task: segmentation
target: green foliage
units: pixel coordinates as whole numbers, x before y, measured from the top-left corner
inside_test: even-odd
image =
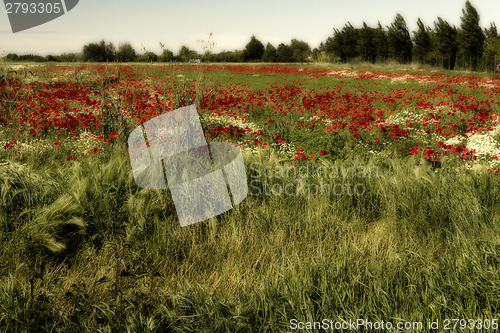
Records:
[[[357,45],[357,50],[361,59],[365,61],[369,61],[374,63],[377,55],[377,52],[375,42],[375,32],[373,28],[368,27],[364,21],[363,26],[359,31],[359,39]]]
[[[266,47],[263,54],[262,60],[266,62],[276,62],[278,57],[276,48],[270,43],[269,42],[266,46]]]
[[[388,40],[387,33],[380,23],[378,21],[378,25],[374,32],[374,42],[376,50],[377,58],[381,59],[385,59],[387,58],[389,53],[388,46]]]
[[[300,41],[296,39],[292,39],[290,44],[290,48],[292,52],[292,58],[294,62],[305,62],[308,58],[311,53],[311,49],[308,43],[304,41]]]
[[[418,59],[424,59],[429,56],[432,47],[431,40],[431,36],[429,32],[430,28],[425,27],[423,23],[419,17],[417,22],[418,30],[413,32],[414,36],[413,39],[415,46],[413,50],[414,56]]]
[[[480,19],[476,9],[471,5],[470,1],[466,0],[465,9],[462,10],[461,24],[459,34],[459,45],[461,54],[472,59],[472,66],[473,70],[476,70],[478,57],[483,56],[485,36],[479,24]]]
[[[136,57],[136,53],[135,50],[130,43],[126,42],[124,43],[120,43],[116,55],[116,59],[121,62],[127,62],[134,61]]]
[[[116,60],[116,54],[114,46],[111,42],[107,43],[103,40],[98,43],[92,43],[88,44],[83,47],[82,57],[83,61],[102,62],[110,62]]]
[[[438,17],[438,21],[435,24],[435,46],[440,55],[444,57],[443,67],[453,69],[455,64],[455,60],[458,52],[457,30],[454,26],[450,26],[448,22],[444,20],[440,17]]]
[[[500,36],[498,33],[496,25],[493,23],[491,23],[489,28],[485,30],[485,37],[486,35],[485,42],[484,54],[483,56],[489,59],[494,59],[495,55],[500,60]],[[495,66],[498,64],[494,64]]]
[[[142,62],[153,62],[157,61],[158,57],[154,52],[148,51],[143,54],[137,57],[137,61]]]
[[[195,51],[189,49],[187,46],[183,45],[180,49],[178,55],[178,56],[181,62],[186,62],[197,57],[197,55]]]
[[[160,56],[159,58],[158,56],[158,61],[163,62],[169,62],[174,61],[175,58],[173,52],[167,49],[165,49]]]
[[[42,62],[46,61],[46,58],[38,55],[29,54],[25,55],[19,55],[12,53],[10,53],[4,58],[9,61],[32,62]]]
[[[280,62],[292,62],[293,60],[293,55],[292,50],[289,45],[282,43],[281,42],[277,49],[277,61]]]
[[[244,51],[243,52],[243,57],[245,61],[260,61],[262,58],[264,54],[264,45],[254,36],[252,36],[249,42],[245,47]]]
[[[406,62],[411,59],[412,53],[413,44],[411,40],[410,34],[405,21],[401,14],[398,13],[394,21],[388,29],[388,41],[389,53],[393,58],[398,60],[401,62]]]

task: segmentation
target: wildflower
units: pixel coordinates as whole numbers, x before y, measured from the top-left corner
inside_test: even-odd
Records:
[[[14,140],[9,140],[11,141],[7,142],[3,148],[5,150],[11,149],[15,144],[16,144],[18,143]]]

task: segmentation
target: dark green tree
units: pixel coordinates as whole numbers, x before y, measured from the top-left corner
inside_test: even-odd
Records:
[[[117,60],[121,62],[125,62],[134,61],[136,57],[136,52],[135,50],[130,43],[126,42],[124,43],[120,43],[116,55]]]
[[[387,33],[380,23],[379,21],[377,27],[374,31],[374,41],[376,52],[376,57],[381,60],[387,58],[389,54],[388,45],[388,40]]]
[[[290,46],[292,53],[292,57],[294,62],[305,62],[311,53],[311,49],[308,43],[304,41],[300,41],[296,39],[292,39],[290,45]]]
[[[497,30],[496,24],[492,22],[489,28],[485,29],[484,33],[485,35],[485,43],[484,52],[483,56],[490,62],[492,62],[496,55],[497,61],[500,60],[500,36]],[[498,64],[494,64],[495,66]]]
[[[430,30],[431,29],[425,26],[419,17],[417,22],[418,30],[413,32],[414,35],[413,40],[415,45],[413,51],[414,56],[418,59],[423,60],[427,59],[432,48]]]
[[[82,57],[84,61],[103,62],[109,62],[114,61],[116,56],[114,46],[110,41],[107,45],[103,39],[98,43],[91,43],[83,46],[83,50]]]
[[[412,52],[413,44],[411,40],[410,34],[405,21],[401,14],[398,13],[394,21],[388,29],[388,39],[389,53],[393,58],[398,60],[401,62],[411,61]]]
[[[458,50],[458,42],[457,38],[458,32],[456,27],[452,26],[446,21],[439,17],[438,16],[438,21],[434,23],[435,25],[435,46],[437,51],[441,56],[443,60],[443,68],[448,68],[453,69],[455,65],[455,62]]]
[[[264,52],[264,45],[254,36],[252,36],[250,41],[246,46],[244,50],[244,60],[247,61],[259,61],[262,59]]]
[[[103,44],[104,46],[104,53],[105,61],[107,62],[111,62],[116,60],[116,51],[114,45],[110,42],[106,44],[105,45],[104,41],[101,41],[101,48]]]
[[[269,42],[266,46],[266,47],[263,54],[262,60],[266,62],[276,62],[277,60],[277,51],[275,47],[270,43]]]
[[[168,62],[173,61],[175,57],[174,56],[173,52],[167,49],[164,49],[162,53],[158,58],[158,61],[163,62]]]
[[[150,51],[146,51],[145,53],[137,57],[137,60],[141,62],[156,62],[158,58],[158,56],[154,53]]]
[[[282,43],[281,42],[277,49],[277,61],[280,62],[292,62],[293,60],[293,54],[291,49],[289,45]]]
[[[466,0],[465,9],[462,10],[461,22],[459,34],[459,41],[460,53],[466,57],[472,60],[472,66],[473,70],[477,69],[477,64],[478,58],[482,56],[484,49],[485,36],[479,24],[480,17],[476,10],[468,0]]]
[[[363,27],[359,31],[359,37],[357,45],[357,51],[359,55],[362,60],[369,61],[374,63],[377,55],[375,44],[375,33],[374,29],[370,27],[363,21]]]
[[[89,43],[91,44],[84,45],[82,55],[83,61],[101,62],[105,61],[105,52],[104,48],[101,47],[100,44],[94,43]]]
[[[357,46],[359,35],[358,30],[354,28],[349,21],[344,27],[341,33],[342,35],[342,46],[344,50],[344,55],[346,59],[344,60],[348,61],[358,57],[359,53],[358,54]]]
[[[186,62],[192,59],[196,58],[197,55],[195,51],[191,50],[186,46],[182,45],[180,49],[178,55],[180,61],[185,62]]]
[[[4,58],[7,60],[12,61],[16,61],[18,59],[18,55],[14,53],[10,53]]]
[[[337,30],[339,29],[334,29],[334,33],[332,37],[328,37],[325,43],[324,47],[325,51],[327,54],[332,55],[343,62],[346,59],[344,47],[343,48],[344,42],[344,37],[342,31]]]

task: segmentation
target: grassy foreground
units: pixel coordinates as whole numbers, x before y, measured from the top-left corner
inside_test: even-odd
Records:
[[[471,171],[437,176],[429,167],[395,160],[378,168],[376,176],[357,178],[351,174],[335,180],[339,183],[364,184],[366,195],[353,196],[301,191],[294,180],[285,177],[274,182],[264,177],[265,159],[247,167],[254,194],[234,209],[210,221],[183,228],[178,225],[171,197],[160,191],[146,191],[136,187],[128,164],[118,153],[105,164],[82,162],[56,174],[50,169],[31,170],[29,166],[10,164],[1,168],[1,255],[0,324],[3,331],[163,331],[186,332],[190,331],[269,332],[289,330],[290,320],[317,321],[326,318],[336,321],[364,318],[374,321],[423,321],[448,318],[498,318],[500,287],[499,260],[499,178],[491,174],[477,175]],[[278,187],[273,185],[293,184],[296,195],[275,196]],[[62,239],[68,247],[60,256],[48,250],[57,250]],[[356,160],[337,164],[337,168],[356,166]],[[303,177],[302,181],[318,184],[318,178]],[[264,193],[264,182],[273,189]]]
[[[406,323],[405,332],[430,331],[428,322],[439,321],[439,331],[444,330],[445,319],[467,319],[498,320],[500,312],[500,181],[499,175],[451,165],[440,167],[418,156],[401,157],[398,149],[387,148],[382,158],[346,148],[337,141],[330,144],[342,158],[320,158],[300,160],[278,160],[271,148],[244,152],[250,194],[239,206],[215,218],[184,228],[179,226],[171,195],[166,191],[139,189],[134,181],[126,145],[117,142],[99,148],[102,153],[71,161],[65,161],[66,154],[26,153],[10,150],[3,152],[0,168],[0,331],[11,332],[283,332],[294,331],[298,322],[320,322],[324,319],[342,323],[362,319],[373,322],[391,322],[395,332],[397,323]],[[275,127],[296,141],[309,140],[312,148],[319,139]],[[48,142],[59,141],[57,136],[48,134]],[[358,326],[358,331],[372,331],[369,326]],[[449,331],[464,331],[451,323]],[[323,331],[318,325],[308,331]]]

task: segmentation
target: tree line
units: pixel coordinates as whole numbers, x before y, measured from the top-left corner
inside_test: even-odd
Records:
[[[468,68],[476,70],[497,59],[500,60],[500,36],[497,30],[495,23],[491,23],[489,28],[483,30],[479,24],[480,19],[477,10],[467,0],[460,19],[461,23],[459,27],[453,26],[439,16],[435,22],[433,28],[424,25],[419,17],[417,24],[418,29],[411,34],[403,17],[398,13],[392,24],[385,29],[379,22],[377,27],[373,28],[364,23],[362,27],[356,28],[349,22],[340,30],[335,28],[333,35],[320,45],[319,50],[322,54],[332,58],[338,62],[348,62],[357,60],[366,61],[374,63],[390,59],[403,63],[415,61],[422,63],[429,63],[453,70],[458,65],[464,67],[466,62]]]
[[[138,54],[129,42],[121,43],[116,47],[110,42],[102,41],[84,45],[81,53],[72,53],[55,56],[51,55],[44,57],[33,55],[18,56],[10,53],[5,59],[19,61],[50,61],[129,62],[133,61],[144,62],[185,62],[195,59],[206,62],[287,62],[330,61],[346,63],[355,61],[384,62],[389,60],[404,63],[415,61],[425,64],[437,65],[450,69],[465,67],[475,70],[487,68],[498,59],[500,62],[500,36],[494,23],[483,30],[479,23],[480,19],[477,11],[468,0],[460,18],[461,22],[459,27],[453,26],[440,17],[435,20],[433,28],[424,25],[419,17],[417,24],[417,31],[410,32],[402,15],[398,13],[390,26],[384,27],[379,22],[377,27],[370,27],[364,21],[362,27],[355,27],[349,22],[341,29],[334,29],[333,35],[312,51],[307,42],[293,38],[289,44],[281,43],[276,47],[270,43],[265,45],[253,35],[243,50],[227,51],[216,53],[206,50],[200,54],[186,46],[182,46],[176,55],[161,44],[162,51],[159,55],[144,49],[142,54]]]
[[[85,62],[187,62],[191,60],[198,59],[205,62],[305,62],[311,59],[311,49],[307,42],[292,39],[290,44],[281,43],[276,49],[270,42],[265,46],[253,35],[244,50],[226,51],[218,53],[213,53],[209,50],[200,54],[186,46],[181,46],[176,56],[171,50],[167,49],[160,43],[163,49],[161,54],[157,54],[153,52],[144,50],[144,53],[138,54],[129,42],[120,43],[117,48],[110,42],[102,41],[84,45],[81,53],[75,53],[65,54],[58,56],[49,55],[45,57],[34,55],[24,55],[8,54],[5,59],[13,61],[34,61],[41,62],[45,61],[68,62],[84,61]]]

